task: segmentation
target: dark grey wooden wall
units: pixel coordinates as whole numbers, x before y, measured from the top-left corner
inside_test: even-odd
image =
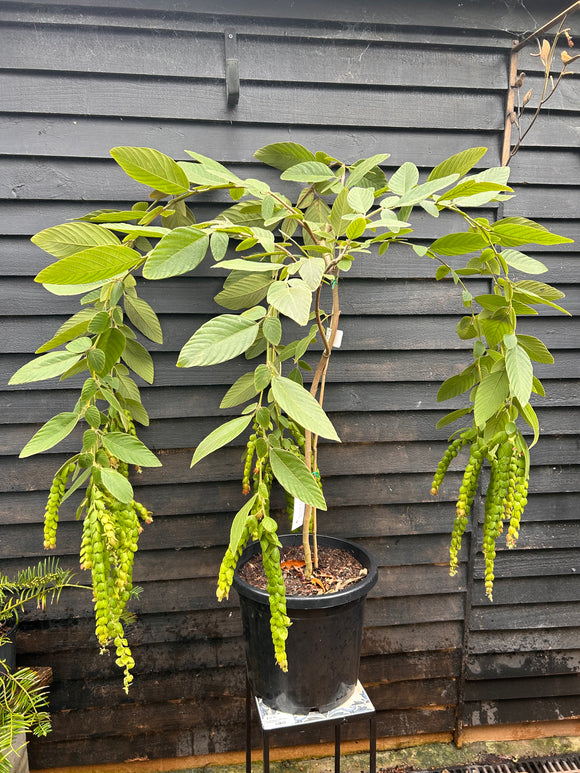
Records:
[[[32,233],[101,206],[130,203],[141,194],[107,156],[114,144],[150,145],[180,159],[188,147],[233,164],[245,177],[256,174],[252,151],[270,141],[293,140],[350,160],[381,151],[391,152],[386,171],[412,159],[424,170],[456,151],[475,145],[487,145],[486,165],[498,165],[506,102],[508,54],[513,36],[544,24],[564,3],[373,1],[219,2],[179,0],[62,0],[58,3],[19,1],[0,4],[0,248],[1,252],[0,457],[0,557],[5,571],[42,557],[42,510],[52,475],[73,441],[36,459],[18,460],[19,449],[45,419],[75,403],[73,382],[8,389],[8,378],[75,308],[75,300],[51,297],[31,279],[49,259],[28,241]],[[357,539],[375,553],[381,578],[369,602],[361,675],[379,712],[378,732],[384,736],[453,731],[457,715],[467,726],[560,719],[580,714],[580,602],[578,321],[545,310],[533,324],[557,358],[556,368],[539,367],[549,395],[536,403],[544,437],[533,453],[532,493],[517,551],[498,553],[494,605],[482,596],[481,559],[476,555],[472,603],[465,610],[469,550],[465,548],[459,578],[448,578],[445,562],[459,472],[452,473],[437,502],[429,501],[430,477],[446,442],[434,424],[445,412],[435,398],[440,382],[469,361],[468,347],[453,336],[461,305],[453,285],[432,282],[433,265],[393,248],[383,259],[371,258],[345,281],[344,344],[333,360],[327,404],[345,444],[323,450],[331,514],[324,520],[326,532]],[[164,468],[146,472],[136,483],[139,496],[156,514],[143,536],[135,577],[144,589],[130,633],[137,662],[135,684],[126,698],[112,656],[98,656],[88,596],[70,595],[44,616],[28,614],[19,637],[20,663],[52,665],[53,734],[30,747],[33,767],[113,762],[138,757],[169,757],[242,748],[244,676],[235,601],[218,607],[214,593],[215,576],[233,512],[239,505],[239,448],[227,449],[191,473],[190,450],[216,423],[218,402],[238,364],[197,371],[174,369],[178,348],[214,308],[204,298],[216,282],[205,272],[194,278],[180,278],[144,288],[143,293],[160,311],[167,342],[155,352],[156,382],[143,390],[153,422],[141,435],[163,454]],[[517,197],[505,204],[505,215],[526,214],[578,241],[580,81],[572,74],[542,116],[512,165]],[[536,248],[576,316],[580,310],[577,243],[560,249]],[[227,108],[224,81],[224,29],[238,34],[241,81],[240,105]],[[74,568],[80,533],[71,511],[60,526],[57,553]],[[440,235],[448,223],[424,217],[417,231],[426,241]],[[525,49],[519,59],[537,93],[540,80],[538,63]]]

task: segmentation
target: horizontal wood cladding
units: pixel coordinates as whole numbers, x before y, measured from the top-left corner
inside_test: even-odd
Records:
[[[400,43],[357,40],[327,40],[293,35],[265,36],[240,32],[237,39],[241,82],[283,82],[432,87],[434,77],[449,88],[499,90],[505,89],[506,52],[462,49],[458,40],[453,61],[431,43]],[[223,32],[205,33],[174,30],[105,29],[92,26],[71,28],[35,25],[33,42],[29,25],[11,25],[6,45],[0,55],[0,70],[31,70],[25,42],[35,46],[34,71],[62,71],[62,64],[54,58],[55,46],[61,46],[67,50],[67,70],[75,72],[150,76],[172,78],[190,78],[224,79]]]
[[[273,188],[296,192],[253,158],[256,149],[274,141],[294,141],[348,160],[390,151],[383,168],[388,177],[407,159],[418,164],[422,181],[437,162],[467,147],[488,147],[476,170],[500,164],[511,40],[543,24],[554,12],[544,0],[527,0],[525,9],[514,3],[394,2],[332,3],[297,0],[289,5],[200,0],[122,0],[41,2],[21,0],[0,6],[0,132],[3,136],[0,181],[0,562],[9,573],[42,558],[42,519],[51,475],[76,447],[78,432],[41,457],[17,459],[24,442],[53,414],[73,408],[82,378],[7,387],[8,379],[76,308],[77,299],[51,296],[31,280],[52,259],[28,241],[33,233],[105,206],[124,208],[147,194],[117,168],[108,151],[115,145],[153,146],[179,160],[187,147],[223,161],[242,177],[266,176]],[[476,553],[470,631],[463,640],[470,540],[481,546],[481,524],[475,520],[465,535],[457,577],[448,576],[449,537],[466,454],[454,461],[437,499],[429,495],[433,472],[455,424],[437,431],[435,422],[464,403],[464,396],[437,403],[440,382],[469,364],[473,342],[454,337],[463,309],[457,287],[433,280],[434,264],[397,245],[381,257],[375,252],[344,276],[342,308],[343,347],[333,357],[325,403],[344,443],[320,445],[329,508],[324,531],[363,543],[377,558],[380,577],[367,603],[361,676],[378,711],[379,736],[453,732],[463,645],[467,647],[465,703],[460,713],[467,726],[564,718],[578,715],[580,619],[578,509],[579,250],[578,182],[580,178],[578,74],[565,79],[510,164],[515,197],[504,204],[503,216],[527,214],[576,243],[524,248],[550,268],[546,279],[563,289],[572,320],[546,307],[517,332],[536,332],[556,356],[556,366],[537,365],[548,396],[534,399],[543,438],[531,453],[532,481],[518,546],[512,552],[498,544],[493,605],[485,596],[483,557]],[[159,454],[164,466],[132,477],[137,497],[156,514],[141,536],[134,580],[144,588],[129,635],[136,661],[136,681],[126,697],[112,654],[98,654],[89,591],[64,593],[59,605],[24,613],[18,642],[20,665],[52,665],[53,734],[30,745],[34,768],[119,762],[137,756],[162,758],[244,748],[244,650],[236,597],[218,605],[214,581],[234,513],[244,502],[239,483],[241,439],[190,470],[192,450],[219,422],[219,403],[231,380],[256,366],[241,359],[212,368],[176,369],[176,354],[192,333],[218,309],[211,298],[220,288],[219,274],[206,260],[193,276],[140,285],[140,293],[159,311],[167,344],[152,346],[156,372],[155,386],[140,384],[152,424],[138,433]],[[77,572],[81,525],[75,521],[76,501],[63,507],[56,551],[65,567]],[[224,78],[224,28],[237,32],[241,85],[239,106],[227,108]],[[414,212],[415,238],[424,245],[464,223]],[[518,58],[533,92],[524,125],[538,96],[542,65],[528,48]],[[197,219],[210,218],[230,200],[222,193],[199,197]],[[272,503],[282,531],[289,527],[280,491]],[[367,738],[367,722],[345,726],[345,738]],[[473,295],[489,291],[487,279],[469,280]],[[302,741],[332,740],[311,728]],[[477,213],[492,220],[498,209],[489,206]]]
[[[144,118],[174,118],[211,121],[231,121],[234,112],[237,121],[289,125],[299,124],[358,126],[362,122],[358,106],[367,92],[364,126],[413,127],[418,109],[423,111],[425,128],[440,129],[470,129],[474,123],[487,131],[498,131],[504,126],[501,117],[503,98],[502,93],[480,92],[472,95],[460,90],[447,89],[443,99],[440,91],[435,93],[426,87],[414,90],[411,100],[405,88],[340,85],[322,89],[303,84],[271,84],[266,92],[260,84],[252,82],[244,84],[239,103],[232,111],[224,101],[224,83],[192,79],[187,84],[179,80],[145,76],[133,79],[123,76],[99,77],[93,74],[82,76],[59,73],[39,75],[28,73],[5,72],[0,74],[0,88],[4,94],[3,111],[13,113],[51,113],[56,103],[60,115],[94,114],[104,116],[117,116],[121,105],[123,117]]]

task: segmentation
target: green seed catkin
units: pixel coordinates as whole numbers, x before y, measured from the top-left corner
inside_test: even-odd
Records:
[[[431,490],[431,495],[437,495],[440,487],[451,462],[459,453],[464,446],[469,442],[466,431],[457,438],[452,441],[444,453],[437,467],[433,480]]]
[[[519,454],[517,460],[517,476],[514,488],[514,499],[508,532],[506,538],[506,543],[508,548],[513,549],[519,536],[520,520],[527,502],[527,497],[529,478],[525,472],[525,459],[523,454]]]
[[[456,505],[456,512],[451,539],[450,550],[450,575],[456,575],[458,568],[458,555],[461,548],[462,538],[469,521],[469,514],[476,492],[484,454],[485,447],[476,442],[470,446],[470,455],[465,470]]]
[[[66,490],[66,483],[69,477],[74,471],[76,467],[76,462],[69,462],[62,467],[55,475],[49,491],[44,517],[44,545],[45,549],[53,549],[56,545],[56,533],[58,525],[60,507]]]
[[[288,629],[291,623],[286,611],[286,599],[284,583],[280,562],[279,541],[276,534],[262,529],[260,536],[260,542],[262,550],[264,568],[268,584],[269,600],[271,617],[270,624],[276,661],[283,672],[287,672],[288,666],[285,643],[288,635]]]

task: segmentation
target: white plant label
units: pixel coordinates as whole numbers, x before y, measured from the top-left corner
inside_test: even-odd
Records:
[[[343,334],[343,330],[337,329],[333,345],[333,348],[340,348],[342,342]],[[330,338],[331,334],[331,328],[327,328],[326,334],[328,339]]]
[[[305,508],[305,503],[297,498],[294,498],[294,504],[292,526],[292,530],[299,529],[302,525],[304,520]]]

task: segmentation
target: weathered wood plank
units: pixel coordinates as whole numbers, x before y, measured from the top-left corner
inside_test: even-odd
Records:
[[[325,393],[325,406],[329,412],[357,412],[363,405],[367,412],[384,412],[390,428],[389,440],[446,439],[450,430],[435,430],[435,423],[448,412],[463,406],[466,398],[458,397],[438,404],[436,397],[440,384],[436,381],[409,381],[404,382],[354,383],[348,384],[330,383]],[[180,417],[188,417],[237,415],[236,408],[219,410],[219,406],[227,387],[217,385],[197,388],[163,387],[145,387],[141,392],[143,401],[152,422]],[[43,423],[56,413],[71,409],[78,398],[78,391],[66,388],[66,383],[63,389],[51,391],[49,400],[39,400],[39,389],[0,391],[0,424],[5,425]],[[553,459],[559,454],[557,447],[559,441],[548,439],[548,433],[554,431],[553,424],[547,425],[548,417],[555,409],[576,407],[576,380],[565,378],[563,372],[561,380],[542,379],[546,392],[546,398],[533,398],[532,403],[539,412],[542,431],[549,445],[545,442],[534,452],[533,463],[550,447]],[[418,409],[428,413],[422,417],[424,425],[421,431],[417,429]],[[403,413],[395,426],[395,412]],[[562,440],[562,448],[567,448],[567,441]],[[408,427],[406,433],[402,428],[406,422]],[[1,447],[8,447],[6,440]],[[561,368],[555,368],[559,375]],[[413,375],[410,368],[409,379]]]
[[[393,279],[385,282],[374,279],[354,279],[346,278],[342,283],[345,292],[341,295],[341,320],[351,315],[433,315],[434,309],[439,314],[463,314],[463,307],[460,293],[451,282],[438,283],[433,280],[421,280],[405,281]],[[7,336],[14,336],[14,331],[9,324],[26,325],[26,316],[41,313],[34,321],[36,325],[42,328],[44,337],[48,326],[60,322],[47,319],[48,315],[74,314],[78,309],[78,297],[56,296],[47,293],[41,285],[28,280],[3,280],[0,286],[0,299],[4,315],[18,315],[18,320],[3,320]],[[140,294],[144,299],[154,303],[163,328],[171,327],[172,320],[169,316],[169,325],[162,315],[173,314],[214,314],[224,310],[212,299],[223,287],[224,275],[218,277],[216,272],[215,278],[188,278],[159,285],[147,284]],[[566,304],[571,313],[580,308],[580,290],[571,287]],[[473,296],[488,292],[488,282],[482,279],[466,283]],[[434,303],[434,308],[429,307],[428,303]]]
[[[494,604],[503,605],[534,604],[548,605],[554,602],[576,602],[580,596],[580,579],[574,574],[564,575],[560,573],[553,576],[548,576],[517,578],[503,578],[498,574],[494,582],[493,595]],[[489,602],[485,595],[484,582],[476,582],[473,601],[474,605],[486,606]],[[522,540],[529,539],[534,524],[524,524],[521,531]],[[574,531],[579,532],[577,522]],[[574,539],[569,547],[574,547]]]
[[[491,631],[533,628],[578,627],[580,623],[580,600],[569,602],[556,602],[543,606],[541,617],[538,613],[538,608],[536,604],[508,605],[500,606],[492,605],[474,608],[472,612],[472,629],[477,630],[486,630]]]
[[[537,576],[564,575],[576,572],[580,556],[578,550],[555,549],[544,551],[498,551],[495,562],[495,573],[497,577],[524,577]],[[477,579],[482,579],[484,575],[483,564],[477,558],[474,571]],[[526,526],[522,525],[522,535]]]
[[[506,653],[499,656],[495,654],[480,654],[476,656],[469,655],[467,659],[468,679],[473,680],[487,680],[496,679],[500,680],[518,678],[523,675],[530,677],[565,674],[573,674],[577,676],[580,671],[580,650],[565,650],[563,651],[549,651]]]
[[[247,82],[241,91],[239,104],[232,110],[227,107],[223,82],[190,78],[186,84],[179,80],[144,76],[133,78],[121,75],[109,81],[92,74],[85,75],[10,73],[3,72],[0,76],[0,87],[4,94],[3,111],[14,113],[51,113],[56,102],[62,115],[90,114],[97,116],[117,116],[121,105],[123,117],[171,118],[211,121],[230,121],[234,116],[237,121],[276,124],[312,124],[357,126],[359,122],[358,106],[362,97],[361,90],[372,89],[373,98],[366,102],[365,124],[398,127],[414,127],[419,106],[427,118],[425,128],[470,129],[475,124],[485,130],[498,131],[503,127],[502,114],[503,95],[483,92],[475,94],[449,89],[441,100],[443,90],[423,89],[410,92],[384,87],[377,95],[373,87],[349,86],[321,88],[295,84],[291,88],[273,83],[267,91],[259,84]],[[310,108],[317,103],[316,121]]]
[[[335,40],[331,46],[323,39],[267,35],[248,35],[238,32],[238,47],[241,80],[270,83],[291,80],[300,83],[319,83],[404,86],[432,86],[434,76],[439,85],[454,88],[505,90],[505,54],[497,51],[462,50],[454,46],[452,61],[445,49],[431,48],[427,42],[415,47],[408,42],[388,43],[370,41]],[[10,25],[0,60],[1,69],[29,70],[28,52],[33,45],[35,52],[35,71],[60,71],[63,65],[53,57],[55,48],[61,47],[67,50],[67,69],[74,72],[192,78],[192,50],[195,58],[195,77],[224,79],[223,35],[179,30],[154,30],[88,27],[67,28],[36,25]],[[312,67],[313,59],[317,61],[316,69]]]
[[[465,705],[465,716],[469,725],[490,725],[514,723],[520,723],[524,716],[527,722],[556,720],[568,718],[574,718],[579,716],[579,706],[578,695],[572,696],[560,696],[553,698],[536,697],[530,700],[521,700],[487,701],[482,705],[475,703],[469,703]]]
[[[442,159],[464,148],[490,146],[483,162],[489,166],[499,165],[500,161],[495,138],[476,128],[434,134],[413,128],[400,130],[378,127],[371,129],[358,126],[356,132],[343,133],[321,126],[280,126],[275,129],[254,124],[210,124],[202,122],[183,122],[176,119],[122,119],[115,117],[69,117],[57,115],[40,116],[0,114],[0,129],[6,154],[41,158],[47,156],[65,157],[71,159],[109,158],[109,150],[116,145],[154,146],[173,157],[180,157],[185,148],[195,149],[221,162],[250,163],[254,161],[254,151],[272,141],[294,141],[316,150],[324,149],[335,157],[353,161],[362,156],[385,152],[391,152],[390,163],[396,166],[411,158],[420,167],[432,167],[435,159]]]

